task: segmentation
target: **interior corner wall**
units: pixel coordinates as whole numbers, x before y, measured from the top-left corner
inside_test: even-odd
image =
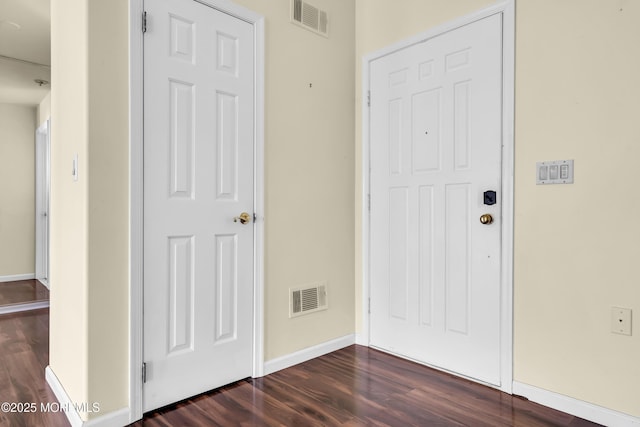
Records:
[[[354,161],[354,32],[355,12],[353,0],[324,0],[311,3],[328,12],[329,38],[317,35],[290,22],[290,0],[237,0],[236,2],[265,17],[265,50],[266,54],[265,85],[265,193],[265,359],[269,360],[354,333],[354,191],[353,165]],[[289,288],[325,281],[328,285],[329,310],[289,319]]]
[[[88,401],[88,321],[87,290],[88,286],[87,267],[87,197],[88,123],[87,116],[88,106],[87,39],[88,27],[87,0],[51,0],[51,40],[52,74],[51,107],[52,118],[51,139],[50,264],[50,337],[49,364],[71,400],[80,403]],[[79,179],[75,182],[71,176],[72,162],[77,154],[79,162]]]
[[[0,253],[0,277],[17,275],[34,274],[35,270],[35,147],[36,109],[32,106],[9,104],[0,104]]]
[[[640,36],[640,3],[627,1],[605,2],[597,0],[516,0],[516,57],[514,318],[514,377],[515,381],[634,416],[640,416],[640,315],[640,274],[636,267],[640,244],[640,199],[636,195],[640,171],[634,161],[640,157],[637,124],[640,107],[640,87],[636,82],[640,71],[640,54],[636,46]],[[490,5],[492,1],[405,0],[396,3],[385,0],[356,0],[357,102],[362,100],[360,59],[364,55],[458,17]],[[536,186],[535,175],[536,161],[575,159],[575,183],[571,185]],[[633,336],[616,335],[611,332],[611,306],[633,308]],[[362,157],[360,104],[356,106],[356,160]],[[361,164],[356,161],[356,201],[361,200]],[[356,228],[357,273],[361,271],[361,234]],[[360,294],[363,279],[358,276],[356,294]],[[362,211],[356,202],[356,221]],[[361,315],[361,307],[357,304],[357,320]]]

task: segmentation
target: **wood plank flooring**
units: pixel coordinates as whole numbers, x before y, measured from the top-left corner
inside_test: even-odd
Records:
[[[39,404],[53,403],[57,402],[55,395],[49,388],[45,380],[44,369],[48,365],[49,329],[49,309],[36,310],[10,314],[0,315],[0,404],[4,402],[16,404],[27,403],[36,405],[36,412],[14,412],[0,411],[0,427],[50,427],[69,426],[66,416],[59,412],[42,412]],[[14,406],[14,410],[20,409]]]
[[[0,305],[4,305],[26,303],[47,300],[49,299],[49,290],[37,280],[22,280],[20,281],[6,282],[0,283]]]
[[[535,427],[559,426],[590,427],[596,424],[500,392],[366,347],[352,346],[259,379],[247,379],[145,415],[144,419],[131,425],[135,427],[214,426],[442,426],[510,426]],[[56,402],[55,397],[44,380],[44,369],[48,363],[48,309],[0,316],[0,402]],[[56,427],[69,425],[63,413],[9,413],[0,411],[0,427]]]
[[[132,425],[136,427],[185,426],[497,426],[545,427],[552,426],[588,427],[595,424],[489,388],[363,346],[351,346],[341,350],[259,379],[248,379],[146,415],[144,420]]]

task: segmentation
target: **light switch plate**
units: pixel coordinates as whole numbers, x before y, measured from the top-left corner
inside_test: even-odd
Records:
[[[78,181],[78,154],[75,154],[72,163],[72,175],[73,181]]]
[[[536,163],[536,181],[537,185],[560,184],[572,184],[574,181],[574,160],[558,160],[556,161],[545,161]]]

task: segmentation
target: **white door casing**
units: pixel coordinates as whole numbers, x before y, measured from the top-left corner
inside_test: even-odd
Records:
[[[513,3],[505,2],[369,56],[364,61],[364,90],[370,90],[371,108],[364,110],[364,180],[365,195],[370,191],[371,214],[363,211],[363,242],[365,262],[363,298],[370,299],[371,314],[364,314],[365,339],[360,341],[511,391],[511,332],[512,140],[512,67],[511,63]],[[484,206],[483,192],[494,189],[498,196],[496,205]],[[494,224],[480,225],[479,215],[491,212]]]
[[[49,211],[50,189],[50,120],[46,120],[36,131],[36,209],[36,216],[35,220],[36,236],[35,273],[35,278],[49,289]]]
[[[146,365],[146,380],[143,393],[143,410],[147,411],[252,375],[254,367],[254,232],[255,64],[254,25],[193,0],[146,1],[147,31],[144,37],[144,358]],[[246,225],[234,220],[242,212],[248,212],[251,219]]]

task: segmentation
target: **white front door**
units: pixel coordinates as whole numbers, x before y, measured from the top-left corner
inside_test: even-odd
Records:
[[[371,100],[371,176],[371,289],[370,341],[373,346],[491,384],[500,385],[501,293],[500,271],[501,249],[502,43],[502,23],[499,13],[372,61],[370,70]]]
[[[143,410],[148,411],[250,376],[253,368],[254,161],[254,38],[252,25],[194,0],[151,0],[145,2],[147,29],[144,38],[144,356],[146,376],[143,393]],[[248,213],[248,220],[235,220],[243,212]]]

